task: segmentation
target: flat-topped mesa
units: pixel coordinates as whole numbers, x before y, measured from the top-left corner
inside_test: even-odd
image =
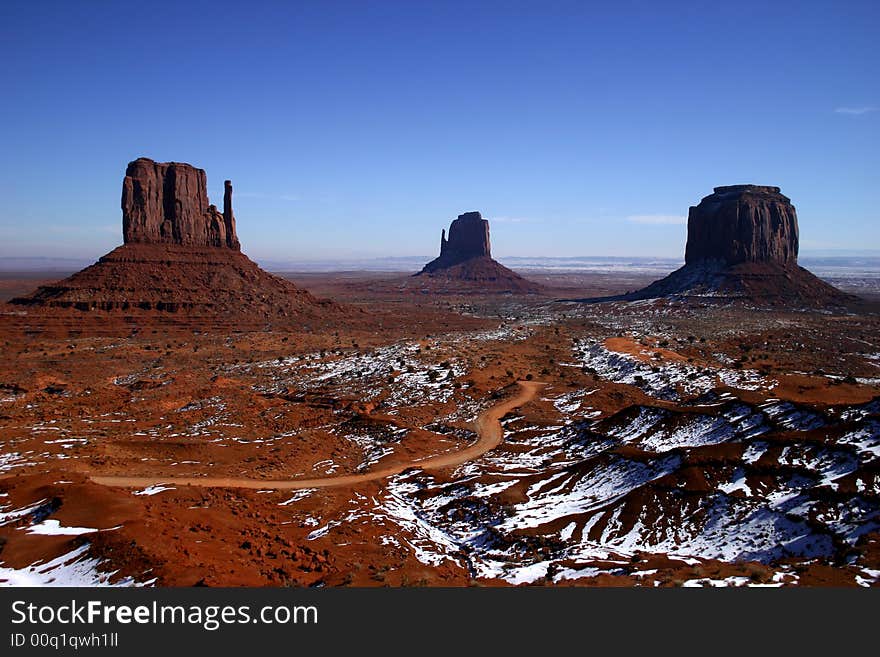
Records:
[[[698,206],[689,208],[688,235],[685,258],[687,264],[710,261],[733,265],[741,263],[773,263],[785,266],[796,266],[798,251],[798,228],[795,208],[787,197],[781,194],[779,187],[744,184],[714,188],[714,193],[702,199]]]
[[[751,304],[794,307],[845,307],[858,301],[856,297],[843,293],[798,265],[798,227],[795,209],[788,198],[781,194],[778,187],[751,185],[718,186],[689,212],[685,265],[665,277],[640,290],[613,298],[628,300],[663,298],[705,299],[714,302],[721,300],[745,300]]]
[[[232,188],[230,180],[225,182],[224,209],[222,213],[208,201],[206,176],[205,171],[184,163],[159,163],[147,158],[140,158],[128,164],[123,182],[121,205],[123,213],[123,237],[125,243],[174,244],[189,246],[240,249],[232,207]]]

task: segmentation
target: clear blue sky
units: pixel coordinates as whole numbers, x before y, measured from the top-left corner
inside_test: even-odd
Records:
[[[715,186],[746,182],[779,185],[798,208],[803,250],[880,248],[880,2],[727,2],[723,3],[585,2],[166,2],[6,1],[0,7],[0,141],[0,255],[64,255],[95,258],[121,242],[120,190],[125,163],[140,156],[189,162],[207,170],[211,201],[222,203],[222,180],[233,179],[241,244],[251,257],[279,259],[435,254],[441,229],[462,211],[479,210],[491,220],[494,255],[681,255],[684,247],[686,210]]]

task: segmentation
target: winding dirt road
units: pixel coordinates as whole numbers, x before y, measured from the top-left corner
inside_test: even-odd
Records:
[[[91,480],[102,485],[118,487],[146,487],[159,484],[187,486],[290,490],[310,488],[321,488],[353,485],[386,478],[412,468],[427,470],[456,466],[479,457],[499,445],[503,438],[503,429],[499,420],[511,410],[526,403],[534,398],[538,390],[546,384],[538,381],[519,381],[520,391],[517,395],[505,400],[481,413],[476,420],[477,440],[463,450],[437,455],[421,460],[398,464],[359,474],[307,479],[275,480],[243,478],[208,477],[193,477],[91,476]]]

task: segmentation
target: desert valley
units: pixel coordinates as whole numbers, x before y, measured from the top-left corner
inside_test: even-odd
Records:
[[[684,266],[658,281],[641,272],[515,272],[492,259],[489,222],[476,210],[463,213],[442,233],[440,255],[417,272],[267,273],[244,255],[237,236],[232,184],[226,180],[223,210],[209,204],[205,172],[187,164],[131,161],[122,180],[123,245],[63,281],[50,274],[5,274],[0,289],[0,584],[183,586],[493,586],[522,585],[645,586],[795,585],[876,586],[880,581],[880,296],[875,280],[834,287],[798,265],[799,229],[793,204],[775,186],[720,186],[690,210]]]

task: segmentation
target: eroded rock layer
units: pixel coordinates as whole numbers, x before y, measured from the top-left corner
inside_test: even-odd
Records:
[[[101,257],[98,262],[64,280],[40,288],[30,296],[13,299],[11,303],[23,306],[130,312],[153,311],[204,316],[221,315],[258,321],[262,318],[293,317],[306,311],[310,314],[320,308],[333,305],[321,302],[289,281],[266,272],[239,251],[209,247],[187,247],[169,244],[126,244]]]

